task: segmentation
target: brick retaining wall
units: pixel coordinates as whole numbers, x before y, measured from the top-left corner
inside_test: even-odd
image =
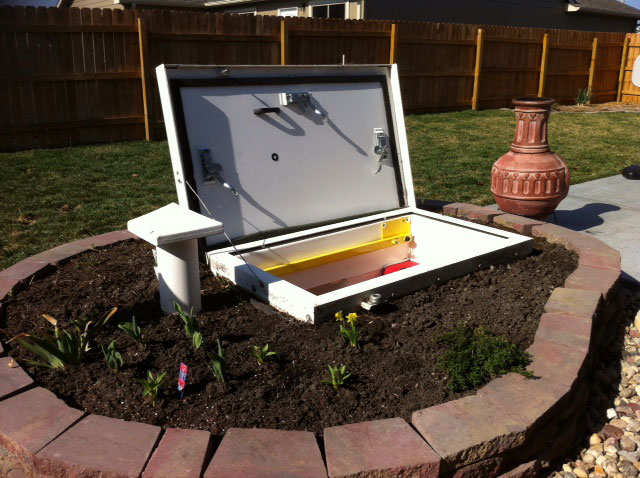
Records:
[[[400,417],[326,428],[323,441],[324,456],[315,436],[309,432],[229,428],[214,451],[212,435],[205,431],[169,429],[94,415],[69,407],[47,390],[35,386],[31,378],[0,349],[0,443],[41,474],[58,478],[91,477],[114,478],[134,477],[155,478],[238,478],[391,477],[418,476],[426,478],[442,477],[519,478],[535,476],[545,465],[565,452],[583,434],[588,378],[599,358],[599,352],[612,338],[617,324],[612,323],[619,308],[618,282],[621,269],[619,252],[593,237],[550,224],[458,202],[442,207],[443,214],[486,223],[493,223],[564,246],[580,255],[578,268],[567,278],[564,287],[556,288],[547,302],[532,346],[528,350],[533,360],[531,367],[539,378],[531,381],[513,373],[495,379],[473,395],[414,412],[410,425]],[[135,237],[126,231],[118,231],[62,245],[27,259],[0,273],[0,308],[8,293],[27,286],[33,276],[49,274],[58,264],[92,247],[102,247]]]

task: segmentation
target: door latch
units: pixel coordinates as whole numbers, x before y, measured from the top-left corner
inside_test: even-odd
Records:
[[[310,107],[312,109],[313,113],[321,117],[323,121],[326,120],[326,114],[314,100],[310,92],[299,92],[295,93],[279,93],[280,104],[283,106],[288,106],[291,104],[300,104],[305,113]]]
[[[198,151],[203,168],[204,178],[204,183],[214,184],[217,182],[227,189],[237,197],[238,193],[235,188],[228,183],[221,175],[222,165],[214,162],[210,149],[199,149]]]
[[[374,138],[374,152],[378,157],[375,167],[374,174],[378,174],[381,170],[383,162],[388,158],[389,146],[389,139],[387,135],[382,128],[374,128],[373,132]]]

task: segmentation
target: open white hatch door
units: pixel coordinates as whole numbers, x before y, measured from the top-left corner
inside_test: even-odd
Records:
[[[409,205],[405,184],[411,184],[410,171],[399,168],[404,151],[399,151],[397,138],[389,86],[389,68],[377,66],[343,68],[295,67],[289,68],[253,67],[202,68],[161,66],[158,73],[163,92],[163,104],[172,104],[174,131],[169,136],[175,178],[181,204],[187,204],[194,210],[206,212],[192,192],[192,187],[233,241],[242,242],[246,239],[321,223],[334,223],[344,219],[397,209]],[[226,241],[225,237],[211,237],[206,241],[209,246]]]
[[[530,238],[418,210],[415,202],[397,71],[393,65],[263,67],[259,66],[159,66],[157,72],[175,182],[180,205],[222,221],[226,234],[206,237],[205,246],[212,271],[225,276],[282,311],[302,320],[313,321],[332,316],[337,310],[357,307],[373,294],[382,294],[383,300],[531,251]]]

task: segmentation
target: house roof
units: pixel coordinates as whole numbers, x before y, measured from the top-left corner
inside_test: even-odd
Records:
[[[152,5],[162,7],[169,7],[192,8],[201,8],[205,7],[205,0],[114,0],[114,4],[141,4]]]
[[[580,12],[593,13],[605,15],[629,17],[632,18],[640,19],[640,10],[615,0],[568,0],[567,10],[570,12]]]
[[[158,6],[174,7],[191,8],[199,8],[215,6],[230,6],[239,5],[247,3],[254,3],[266,1],[267,0],[114,0],[114,3],[119,4],[130,4],[134,3],[139,4],[144,4]]]
[[[267,0],[206,0],[205,3],[206,6],[216,6],[216,7],[220,6],[235,5],[249,3],[254,3],[266,1]]]

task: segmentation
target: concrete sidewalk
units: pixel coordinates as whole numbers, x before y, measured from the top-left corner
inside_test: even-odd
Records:
[[[571,186],[568,196],[561,202],[556,211],[555,218],[557,224],[570,229],[590,234],[620,251],[622,258],[622,268],[625,279],[640,282],[640,180],[629,180],[620,175],[605,178]],[[554,222],[553,214],[547,221]]]

